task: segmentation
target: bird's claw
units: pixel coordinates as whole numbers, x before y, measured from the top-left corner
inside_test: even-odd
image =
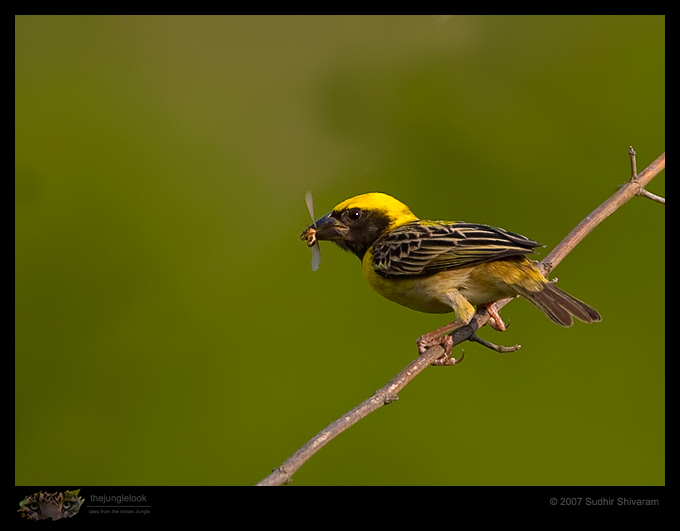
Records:
[[[463,359],[464,355],[463,353],[458,359],[452,357],[451,353],[453,346],[453,338],[449,334],[435,338],[431,338],[424,336],[418,339],[417,343],[419,355],[423,355],[428,348],[437,345],[441,345],[444,350],[444,354],[431,363],[432,366],[450,366],[458,364]]]
[[[489,314],[489,319],[488,324],[494,329],[498,331],[506,331],[507,325],[503,321],[498,312],[495,306],[495,303],[484,304],[483,306]]]

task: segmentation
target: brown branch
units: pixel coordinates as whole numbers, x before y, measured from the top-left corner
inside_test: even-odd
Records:
[[[637,195],[644,195],[644,187],[665,168],[665,151],[640,174],[637,174],[635,152],[632,147],[628,149],[631,162],[631,178],[613,195],[594,210],[563,239],[537,266],[546,277],[569,253],[579,243],[600,223],[625,203]],[[495,302],[497,309],[501,308],[513,299],[510,298]]]
[[[593,211],[552,250],[540,264],[544,274],[548,275],[581,240],[605,219],[629,200],[637,195],[642,195],[641,192],[648,183],[665,168],[665,151],[639,175],[635,172],[635,153],[630,147],[629,152],[631,159],[632,175],[629,181],[619,188],[617,192]]]
[[[257,484],[257,486],[274,486],[289,483],[292,475],[304,462],[328,442],[354,424],[382,406],[398,400],[398,393],[412,380],[433,362],[445,354],[443,348],[438,345],[430,348],[422,355],[415,359],[386,385],[377,391],[369,398],[319,432],[269,475]]]
[[[332,439],[377,409],[398,399],[398,393],[411,381],[437,359],[444,355],[444,349],[437,345],[432,347],[413,361],[388,383],[363,402],[318,433],[269,475],[259,482],[257,486],[273,486],[289,483],[293,474],[314,454]],[[631,159],[631,179],[613,195],[590,214],[556,246],[539,265],[545,275],[552,271],[577,244],[601,222],[626,202],[637,195],[649,197],[644,187],[665,168],[665,152],[660,156],[640,174],[636,173],[635,152],[630,148],[629,152]],[[467,340],[472,340],[499,352],[511,352],[520,347],[500,347],[478,337],[474,334],[489,320],[488,312],[482,307],[468,324],[454,330],[451,334],[455,346]],[[513,299],[509,298],[496,303],[498,310]]]

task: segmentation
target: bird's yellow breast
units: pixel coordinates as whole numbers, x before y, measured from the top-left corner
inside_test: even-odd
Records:
[[[376,273],[372,267],[366,265],[366,256],[363,262],[363,273],[371,287],[378,293],[389,300],[418,311],[429,313],[448,313],[452,311],[451,306],[440,301],[441,291],[434,277],[412,278],[395,279],[391,278],[385,278]]]

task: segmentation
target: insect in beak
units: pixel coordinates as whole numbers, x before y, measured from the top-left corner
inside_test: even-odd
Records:
[[[305,196],[305,199],[308,210],[312,219],[312,223],[302,234],[300,238],[307,241],[307,245],[312,248],[312,261],[311,266],[313,271],[316,271],[319,267],[321,259],[320,248],[316,234],[315,220],[313,203],[313,199],[311,191],[308,191]]]

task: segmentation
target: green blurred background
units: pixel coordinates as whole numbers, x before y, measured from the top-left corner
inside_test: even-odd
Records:
[[[372,394],[416,356],[415,338],[448,322],[449,316],[418,314],[380,298],[364,283],[357,259],[326,243],[319,272],[310,271],[311,252],[297,238],[309,221],[303,194],[313,190],[318,218],[342,200],[367,191],[385,191],[404,201],[421,217],[487,223],[521,233],[548,245],[539,258],[629,177],[628,145],[635,146],[640,170],[665,150],[665,20],[663,16],[239,17],[18,16],[15,20],[15,481],[19,485],[253,485],[322,428]],[[561,287],[598,308],[604,321],[561,330],[523,300],[511,303],[502,314],[512,325],[504,335],[485,329],[481,335],[497,343],[524,345],[518,353],[499,355],[474,344],[465,345],[466,361],[455,368],[430,368],[407,387],[397,403],[378,411],[329,444],[294,475],[294,484],[655,485],[665,484],[664,206],[636,197],[595,230],[555,271]],[[648,187],[664,196],[665,173]]]

